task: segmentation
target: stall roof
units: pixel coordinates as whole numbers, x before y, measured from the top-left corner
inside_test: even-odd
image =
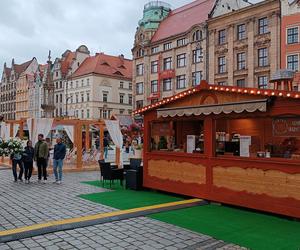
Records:
[[[300,93],[295,91],[289,91],[269,89],[247,88],[243,88],[235,86],[221,86],[208,84],[205,80],[202,80],[200,85],[181,92],[177,94],[163,99],[153,104],[144,107],[133,112],[134,115],[138,114],[142,114],[149,111],[159,108],[166,104],[172,103],[180,99],[185,98],[189,96],[204,90],[210,90],[218,92],[229,92],[242,94],[249,95],[263,96],[268,97],[274,96],[290,98],[300,98]]]

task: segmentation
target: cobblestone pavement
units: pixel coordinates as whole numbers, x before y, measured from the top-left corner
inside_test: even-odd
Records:
[[[200,234],[169,224],[144,217],[131,219],[71,230],[57,232],[16,241],[0,244],[0,250],[11,249],[47,249],[51,250],[60,249],[170,249],[218,249],[229,250],[246,249],[214,239],[212,237]],[[94,180],[98,178],[98,172],[72,173],[66,174],[63,185],[52,184],[52,178],[45,184],[31,183],[33,184],[13,183],[12,181],[11,170],[3,170],[0,174],[0,231],[4,230],[47,221],[63,219],[104,212],[113,211],[115,209],[78,198],[78,194],[106,191],[106,190],[88,185],[80,184],[81,181],[90,180]],[[32,179],[36,179],[35,175]]]

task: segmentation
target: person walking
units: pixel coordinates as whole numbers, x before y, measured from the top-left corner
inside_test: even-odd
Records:
[[[107,159],[108,155],[109,141],[108,137],[107,136],[106,134],[103,139],[104,154],[104,159]]]
[[[24,169],[25,183],[29,184],[30,183],[30,179],[32,175],[33,167],[34,152],[34,148],[32,146],[32,141],[28,140],[27,142],[27,146],[24,149],[22,160],[24,165]]]
[[[49,153],[49,149],[47,144],[44,140],[44,138],[43,134],[39,134],[38,137],[38,141],[35,145],[34,152],[34,159],[36,162],[36,163],[38,170],[38,180],[40,183],[43,175],[43,183],[45,183],[47,179],[47,160]]]
[[[54,146],[53,165],[53,170],[55,178],[55,183],[60,184],[61,184],[62,180],[62,175],[63,161],[66,155],[66,148],[65,144],[62,143],[62,140],[59,136],[56,140],[57,144]]]
[[[23,177],[23,169],[22,154],[18,153],[16,153],[11,155],[12,165],[12,169],[15,183],[16,182],[19,180],[19,181],[23,182],[22,175]],[[18,176],[17,171],[17,165],[18,165],[20,169],[19,174]]]

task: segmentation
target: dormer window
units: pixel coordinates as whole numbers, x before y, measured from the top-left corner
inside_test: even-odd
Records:
[[[202,39],[202,31],[198,30],[194,32],[193,35],[193,39],[192,37],[193,41],[198,41]]]

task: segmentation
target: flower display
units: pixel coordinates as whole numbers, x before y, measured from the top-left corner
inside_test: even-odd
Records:
[[[0,138],[0,156],[10,156],[16,154],[22,154],[22,153],[24,149],[23,141],[21,139],[17,138],[10,138],[9,140],[5,141],[4,140]]]

